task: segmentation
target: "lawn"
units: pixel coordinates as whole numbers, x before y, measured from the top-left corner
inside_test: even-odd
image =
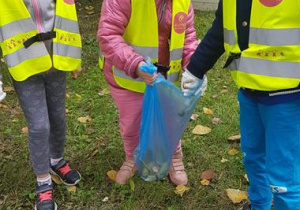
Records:
[[[118,114],[110,96],[107,92],[107,85],[103,74],[97,65],[98,48],[96,38],[96,33],[101,5],[98,0],[79,0],[77,4],[80,15],[80,22],[83,39],[83,73],[76,81],[68,76],[67,99],[67,122],[68,130],[65,156],[70,161],[72,166],[80,171],[83,177],[75,193],[69,193],[65,187],[60,185],[55,187],[55,197],[60,209],[158,209],[177,210],[184,209],[233,210],[241,208],[241,204],[234,205],[226,195],[226,188],[246,190],[247,184],[243,177],[245,173],[242,164],[242,156],[239,143],[229,144],[226,138],[240,133],[239,128],[238,104],[236,98],[237,89],[231,80],[229,72],[221,68],[225,60],[220,60],[208,74],[209,82],[207,93],[200,100],[195,113],[199,115],[198,119],[190,122],[183,136],[183,145],[184,161],[189,178],[189,184],[190,190],[181,197],[174,193],[176,186],[172,185],[168,179],[154,183],[145,182],[136,175],[132,180],[131,185],[118,186],[107,177],[107,171],[116,170],[121,166],[124,156],[122,142],[118,128]],[[27,143],[27,135],[22,128],[27,127],[14,91],[9,91],[6,99],[0,107],[0,209],[33,209],[35,178],[30,164]],[[196,11],[195,24],[200,39],[210,27],[214,16],[213,12],[200,12]],[[215,169],[215,177],[208,186],[203,186],[200,182],[201,173],[210,169]],[[212,132],[206,135],[195,135],[191,133],[195,126],[200,124],[211,128]],[[8,73],[4,70],[4,84],[6,88],[12,86]],[[92,121],[85,123],[78,122],[77,118],[90,116]],[[203,114],[203,106],[213,110],[213,115]],[[227,153],[232,148],[238,149],[239,153],[232,156]],[[229,160],[224,162],[223,158]]]

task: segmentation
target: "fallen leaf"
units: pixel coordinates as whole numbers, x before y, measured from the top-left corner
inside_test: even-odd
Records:
[[[229,150],[228,153],[230,155],[235,155],[239,153],[239,151],[237,149],[233,148]]]
[[[90,15],[96,13],[93,11],[87,11],[87,14]]]
[[[13,92],[14,90],[14,88],[10,86],[6,86],[8,87],[4,87],[3,91],[6,92]]]
[[[82,96],[78,94],[75,94],[76,98],[76,100],[80,101],[82,98]]]
[[[68,114],[69,113],[69,109],[65,109],[65,113]]]
[[[207,186],[211,183],[209,182],[211,181],[205,179],[201,180],[201,185],[206,186]]]
[[[201,178],[202,179],[204,179],[209,181],[213,179],[215,175],[215,173],[214,169],[210,169],[212,170],[207,170],[203,172],[202,171]]]
[[[214,117],[212,120],[212,123],[216,125],[220,123],[221,121],[221,119],[219,118]]]
[[[93,10],[95,8],[92,6],[85,6],[85,9],[88,10]]]
[[[241,135],[239,134],[237,135],[235,135],[228,137],[228,140],[231,142],[239,142],[241,138]]]
[[[116,181],[116,177],[117,173],[115,170],[111,170],[107,172],[107,176],[108,176],[110,180],[115,181]]]
[[[111,93],[110,92],[107,88],[105,88],[98,93],[99,96],[103,96]]]
[[[247,174],[245,174],[244,177],[247,182],[248,184],[249,182],[249,180]]]
[[[15,122],[19,122],[19,119],[15,118],[11,120],[13,121],[11,122],[17,123]]]
[[[66,96],[68,98],[71,96],[67,93]]]
[[[106,197],[101,201],[106,202],[107,202],[109,198],[107,197]]]
[[[88,157],[88,161],[90,159],[98,153],[100,151],[97,149],[90,155],[92,156]]]
[[[209,134],[211,132],[211,128],[205,126],[199,125],[198,125],[193,129],[192,133],[195,134],[202,135]]]
[[[190,119],[194,121],[200,116],[197,114],[192,114],[190,118]]]
[[[189,190],[190,188],[183,185],[179,185],[175,188],[177,189],[174,191],[176,195],[178,195],[182,197],[184,193],[185,192]]]
[[[0,108],[7,108],[7,106],[3,104],[0,103]]]
[[[22,131],[23,134],[28,134],[28,127],[23,127],[21,131]]]
[[[62,182],[58,176],[54,175],[51,174],[51,178],[57,185],[62,184]]]
[[[135,190],[135,184],[133,180],[131,179],[129,180],[131,191],[134,192]]]
[[[236,189],[227,189],[226,192],[227,195],[231,201],[235,204],[236,204],[248,199],[248,197],[247,192],[238,190]]]
[[[91,121],[93,119],[89,116],[85,116],[87,117],[79,117],[77,120],[82,123],[86,123]]]
[[[189,162],[188,161],[187,165],[192,168],[194,167],[194,164]]]
[[[227,93],[228,91],[228,89],[223,89],[222,88],[221,93]]]
[[[209,115],[213,115],[213,110],[209,109],[210,108],[203,107],[203,113]]]
[[[68,186],[66,187],[68,192],[72,193],[76,193],[77,189],[76,186]]]
[[[228,162],[228,159],[222,158],[221,160],[221,164],[222,163]]]

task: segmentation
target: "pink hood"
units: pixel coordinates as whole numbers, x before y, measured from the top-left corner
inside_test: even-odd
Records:
[[[142,56],[134,52],[133,48],[126,44],[122,36],[123,36],[125,30],[130,18],[131,12],[131,0],[104,0],[102,6],[101,16],[98,29],[98,35],[99,45],[103,54],[106,58],[104,68],[104,72],[107,74],[111,74],[111,69],[113,65],[120,69],[124,70],[130,77],[136,78],[135,70],[140,62],[144,60]],[[159,63],[163,65],[169,65],[169,48],[168,39],[171,33],[172,7],[171,0],[155,0],[157,9],[157,14],[161,14],[163,3],[166,2],[166,7],[159,25]],[[196,37],[196,32],[194,26],[194,13],[192,4],[189,9],[184,47],[183,52],[182,68],[184,69],[189,62],[191,56],[195,50],[198,44]]]

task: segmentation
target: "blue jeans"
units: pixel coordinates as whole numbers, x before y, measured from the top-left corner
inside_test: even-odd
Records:
[[[300,210],[300,100],[284,103],[272,105],[266,105],[258,103],[255,99],[245,95],[239,91],[238,96],[240,107],[240,124],[242,140],[241,145],[244,156],[244,164],[250,183],[249,196],[253,210],[270,210],[272,197],[274,198],[274,210]]]

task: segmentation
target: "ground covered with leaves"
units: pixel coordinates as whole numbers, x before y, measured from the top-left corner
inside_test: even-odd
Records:
[[[242,204],[234,204],[233,199],[237,199],[236,203],[246,198],[244,194],[237,190],[246,191],[247,185],[242,164],[242,156],[238,142],[239,136],[239,127],[238,104],[236,98],[237,89],[231,80],[229,72],[221,68],[224,60],[219,61],[212,71],[208,73],[209,83],[207,92],[201,99],[193,117],[183,137],[183,145],[184,161],[189,179],[188,189],[172,185],[167,178],[160,182],[152,183],[142,181],[137,174],[126,186],[116,185],[110,178],[112,170],[117,170],[123,161],[124,157],[122,142],[118,128],[118,115],[109,93],[104,77],[97,64],[98,48],[96,38],[96,33],[101,4],[98,0],[79,0],[77,3],[80,16],[80,22],[83,39],[83,73],[78,79],[74,80],[69,75],[67,91],[67,142],[65,156],[70,161],[72,166],[80,171],[83,177],[75,192],[69,192],[64,186],[58,185],[55,189],[55,197],[60,209],[166,209],[170,210],[189,209],[230,210],[239,209]],[[7,72],[4,72],[4,87],[8,94],[7,98],[0,106],[0,209],[33,209],[35,179],[29,160],[26,123]],[[203,36],[210,26],[214,16],[213,12],[196,12],[195,21],[199,39]],[[233,140],[227,140],[231,135]],[[227,194],[234,197],[229,198]]]

